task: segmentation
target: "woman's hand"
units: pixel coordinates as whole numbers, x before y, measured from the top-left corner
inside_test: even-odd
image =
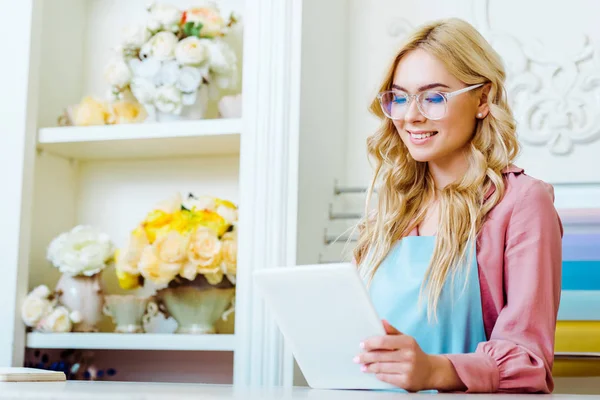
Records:
[[[379,380],[389,383],[411,392],[433,389],[443,390],[449,388],[459,390],[464,387],[449,360],[441,356],[428,355],[422,350],[414,338],[400,332],[384,320],[386,335],[367,339],[362,344],[364,352],[355,357],[354,361],[363,365],[362,370],[366,373],[374,373]]]

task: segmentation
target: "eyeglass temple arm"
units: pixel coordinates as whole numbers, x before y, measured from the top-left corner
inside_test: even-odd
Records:
[[[483,85],[485,84],[481,83],[479,84],[473,85],[456,91],[449,93],[445,96],[448,98],[451,98],[460,94],[467,92]]]

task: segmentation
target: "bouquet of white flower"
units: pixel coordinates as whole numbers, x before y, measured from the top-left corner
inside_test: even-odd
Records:
[[[116,48],[118,56],[107,66],[105,77],[111,86],[111,97],[122,100],[132,96],[145,106],[149,119],[156,119],[156,114],[180,115],[186,106],[196,105],[201,101],[206,102],[206,98],[200,98],[198,93],[209,95],[206,91],[210,89],[214,93],[221,89],[233,89],[237,83],[237,58],[233,50],[223,39],[230,29],[237,21],[233,14],[226,22],[215,5],[193,8],[183,11],[172,5],[153,4],[148,7],[149,17],[145,24],[129,26],[124,31],[122,44]],[[204,109],[196,113],[202,118]]]
[[[24,323],[27,327],[33,328],[34,331],[43,332],[70,332],[74,324],[81,322],[81,315],[79,311],[75,311],[71,312],[68,308],[58,303],[58,297],[57,293],[53,292],[45,285],[40,285],[32,290],[27,296],[21,307],[21,316]]]
[[[114,246],[107,234],[100,233],[88,226],[79,225],[75,227],[70,231],[61,234],[52,240],[47,250],[47,258],[61,273],[73,276],[77,276],[81,275],[90,277],[103,270],[114,256]]]

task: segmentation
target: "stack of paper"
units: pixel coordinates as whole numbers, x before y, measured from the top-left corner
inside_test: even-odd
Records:
[[[59,371],[52,371],[30,368],[12,367],[14,368],[0,368],[0,382],[32,382],[41,381],[45,382],[52,381],[65,381],[66,377],[64,373]]]

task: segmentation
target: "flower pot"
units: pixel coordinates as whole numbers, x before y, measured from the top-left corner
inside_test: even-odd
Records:
[[[73,332],[98,332],[97,325],[103,317],[103,306],[104,302],[103,291],[103,286],[101,278],[101,272],[92,276],[73,276],[63,273],[57,284],[56,290],[59,294],[59,302],[72,311],[79,311],[81,318],[81,322],[73,326]]]
[[[178,327],[175,333],[192,334],[212,334],[216,333],[215,325],[229,306],[235,293],[235,288],[220,288],[184,286],[163,289],[157,293],[157,297],[159,298],[165,312],[176,320]]]
[[[104,298],[105,302],[103,310],[103,313],[111,318],[116,325],[115,332],[120,333],[144,333],[142,320],[147,312],[154,312],[151,310],[156,310],[156,305],[151,302],[151,297],[143,297],[131,295],[109,295]]]

